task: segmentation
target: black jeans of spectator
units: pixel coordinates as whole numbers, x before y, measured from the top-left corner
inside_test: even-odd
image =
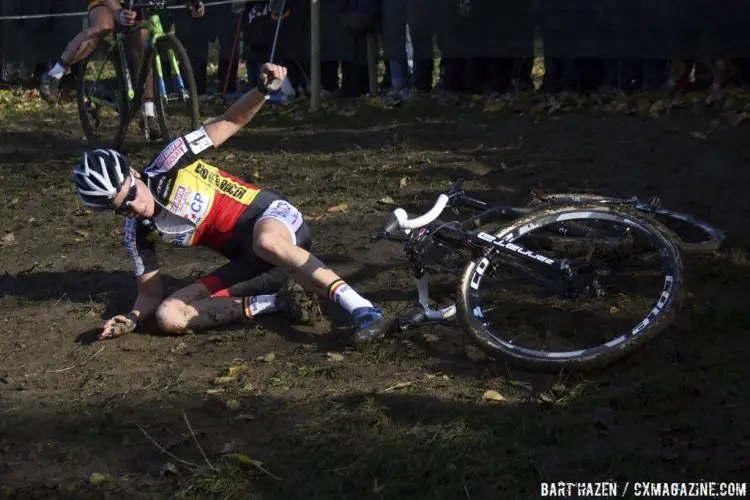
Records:
[[[219,49],[218,79],[220,86],[219,91],[223,92],[228,72],[230,77],[227,87],[227,93],[233,93],[237,91],[237,78],[238,54],[236,49],[232,58],[232,51],[236,29],[239,18],[228,9],[216,8],[206,9],[206,13],[202,18],[194,19],[188,15],[180,16],[176,22],[176,28],[177,34],[188,52],[196,82],[197,91],[199,95],[204,95],[207,90],[207,76],[209,49],[209,43],[218,37]]]

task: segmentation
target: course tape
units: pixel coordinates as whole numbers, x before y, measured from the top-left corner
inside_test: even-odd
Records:
[[[82,17],[88,14],[84,11],[82,12],[52,13],[46,14],[14,15],[16,16],[0,16],[0,21],[11,20],[40,19],[64,17],[72,17],[77,16]],[[212,2],[203,2],[206,8],[210,7],[235,3],[235,0],[220,0]],[[164,8],[168,10],[185,9],[186,5],[171,5]],[[245,0],[249,3],[261,3],[268,0]]]

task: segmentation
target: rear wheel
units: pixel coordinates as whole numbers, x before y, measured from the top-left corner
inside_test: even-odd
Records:
[[[517,220],[496,233],[487,253],[466,266],[458,288],[458,319],[473,341],[491,357],[524,367],[544,370],[585,369],[608,364],[650,341],[674,319],[683,299],[683,273],[681,256],[675,244],[666,236],[670,232],[637,214],[605,206],[546,207],[526,217]],[[566,260],[575,275],[570,283],[566,282],[561,271],[552,269],[543,259]],[[550,283],[558,285],[558,292],[552,292]],[[568,231],[572,226],[575,236]]]
[[[680,248],[684,253],[697,254],[712,253],[720,249],[725,237],[724,233],[705,221],[693,216],[660,208],[652,208],[646,203],[639,203],[634,208],[640,212],[654,218],[677,235]],[[569,205],[582,203],[589,204],[622,204],[622,201],[613,198],[591,194],[565,193],[557,193],[543,196],[543,202],[551,202],[557,205]]]
[[[78,87],[78,110],[85,136],[91,145],[96,148],[108,148],[119,149],[126,135],[128,123],[127,112],[127,98],[117,51],[110,51],[110,45],[106,43],[100,43],[99,47],[86,58],[80,65]]]
[[[199,124],[199,108],[196,83],[188,56],[182,44],[174,35],[167,34],[157,39],[152,55],[153,59],[155,106],[160,126],[166,142],[197,129]]]

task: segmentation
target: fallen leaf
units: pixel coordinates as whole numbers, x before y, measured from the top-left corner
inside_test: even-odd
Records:
[[[255,420],[255,416],[249,413],[241,413],[241,414],[237,416],[237,419],[245,421],[248,421]]]
[[[235,159],[235,155],[232,153],[228,153],[224,158],[224,160],[231,160]]]
[[[77,241],[81,241],[89,237],[89,233],[87,231],[80,229],[78,229],[74,231],[74,234],[79,237],[74,239]]]
[[[235,411],[240,409],[241,406],[239,401],[235,399],[230,399],[225,402],[228,409]]]
[[[170,462],[168,462],[164,464],[160,470],[160,474],[165,477],[168,476],[179,475],[179,471],[177,467],[173,464]]]
[[[307,220],[316,221],[325,219],[328,216],[325,214],[321,214],[319,215],[311,215],[305,216],[306,221]]]
[[[250,392],[254,390],[255,388],[253,384],[249,382],[242,387],[241,391],[244,392]]]
[[[611,306],[609,310],[609,311],[611,314],[615,314],[619,312],[619,309],[615,306]]]
[[[707,136],[704,134],[700,132],[690,132],[690,134],[689,135],[695,138],[703,140],[707,139]]]
[[[259,179],[263,179],[262,175],[261,175],[259,170],[256,167],[253,172],[252,174],[254,178]]]
[[[108,481],[109,480],[109,476],[107,475],[95,472],[96,473],[92,473],[89,477],[89,483],[93,485],[96,485],[101,484]]]
[[[14,233],[8,233],[0,239],[0,246],[8,246],[14,244],[15,244],[16,241]]]
[[[342,361],[344,360],[344,356],[338,353],[327,352],[326,354],[329,361]]]
[[[257,467],[262,466],[263,462],[252,459],[248,456],[243,454],[235,453],[228,453],[223,456],[228,459],[233,459],[238,461],[242,464],[250,466],[254,466]]]
[[[235,380],[235,377],[231,376],[225,376],[221,377],[218,377],[213,380],[214,385],[225,385],[230,383]]]
[[[494,390],[488,390],[483,394],[483,398],[486,400],[493,401],[504,401],[507,399],[501,395],[501,394]]]
[[[19,202],[20,201],[19,198],[13,198],[9,204],[11,207],[17,205]]]
[[[428,343],[432,343],[437,342],[440,340],[440,336],[430,333],[425,333],[423,336],[423,340]]]
[[[404,176],[406,177],[401,178],[399,182],[400,187],[402,188],[407,186],[408,181],[408,177]]]
[[[260,358],[259,359],[265,362],[271,362],[275,360],[275,353],[273,352],[271,352]]]
[[[394,385],[383,390],[382,392],[389,392],[393,390],[398,389],[404,388],[412,385],[412,382],[402,382]]]
[[[238,375],[247,371],[249,366],[245,363],[241,364],[233,365],[227,368],[225,375],[229,377],[234,377]]]
[[[225,392],[223,388],[210,388],[212,389],[207,389],[206,393],[209,394],[214,394],[223,393]]]
[[[330,212],[344,212],[348,210],[348,205],[345,203],[344,203],[331,207],[326,211]]]
[[[395,204],[395,202],[391,197],[387,196],[379,200],[379,203],[386,204]]]
[[[30,217],[28,221],[29,224],[33,224],[37,222],[37,219],[33,218],[35,217]]]

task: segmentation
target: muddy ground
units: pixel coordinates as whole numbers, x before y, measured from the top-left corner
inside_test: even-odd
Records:
[[[389,195],[396,203],[426,208],[437,192],[460,175],[468,179],[467,189],[513,203],[526,203],[531,189],[661,197],[667,207],[703,217],[729,233],[729,247],[712,255],[685,258],[690,294],[678,321],[644,349],[604,369],[584,374],[542,374],[518,370],[479,356],[458,327],[432,327],[408,333],[392,332],[382,344],[359,353],[340,346],[347,320],[333,307],[322,305],[327,322],[315,328],[292,327],[277,317],[218,331],[177,337],[160,336],[151,328],[109,342],[91,342],[91,333],[112,315],[129,310],[135,291],[130,262],[122,246],[121,220],[80,210],[73,193],[69,171],[86,146],[75,109],[70,104],[51,110],[6,93],[0,130],[0,233],[4,237],[0,255],[0,495],[4,498],[211,498],[306,499],[537,498],[541,481],[747,480],[750,463],[749,359],[750,347],[748,232],[750,165],[747,124],[718,110],[688,105],[650,117],[644,106],[632,113],[587,108],[539,114],[532,107],[443,106],[427,99],[390,111],[365,102],[330,104],[314,116],[302,108],[267,107],[251,126],[208,157],[218,165],[284,192],[310,219],[317,254],[392,315],[406,310],[417,296],[397,245],[369,242],[367,236],[393,209],[377,201]],[[174,290],[224,261],[206,249],[160,251],[168,286]],[[144,162],[158,150],[143,143],[133,125],[125,147],[135,162]],[[486,390],[496,390],[505,401],[485,401]],[[453,284],[443,278],[446,300],[454,293]],[[208,104],[202,111],[205,118],[218,110]],[[347,210],[328,212],[343,203]]]

